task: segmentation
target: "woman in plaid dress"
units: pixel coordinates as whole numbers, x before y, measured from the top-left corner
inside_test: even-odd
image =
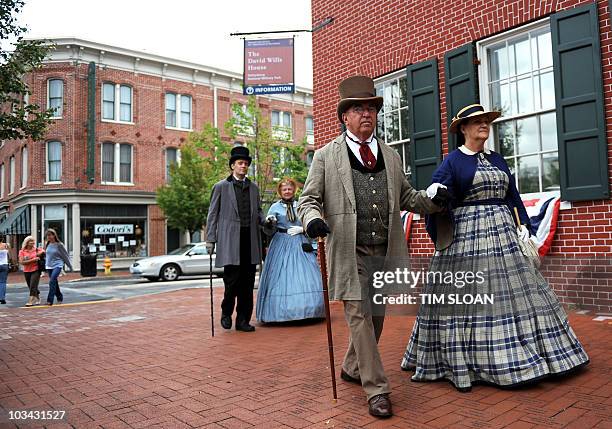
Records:
[[[437,303],[426,303],[421,305],[401,367],[405,370],[414,370],[413,381],[448,379],[459,391],[469,391],[473,383],[514,386],[534,381],[553,374],[562,374],[588,363],[589,359],[568,323],[567,316],[554,293],[538,270],[521,252],[518,240],[529,240],[529,219],[509,169],[502,156],[484,148],[490,129],[490,123],[500,116],[500,112],[486,112],[480,104],[464,107],[451,122],[450,131],[458,134],[459,149],[450,153],[433,175],[433,182],[440,182],[454,197],[445,216],[435,215],[427,218],[427,229],[437,248],[430,265],[429,273],[452,273],[453,281],[433,276],[424,284],[423,296],[438,296]],[[523,226],[516,227],[513,214],[516,207]],[[477,301],[478,297],[492,297],[492,303]],[[475,273],[470,283],[465,273]]]

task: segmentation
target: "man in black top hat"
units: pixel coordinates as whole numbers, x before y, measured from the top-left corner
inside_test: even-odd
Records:
[[[247,171],[252,161],[247,147],[237,146],[232,149],[229,164],[232,174],[213,186],[207,222],[207,248],[210,255],[217,246],[215,266],[225,268],[223,277],[225,286],[224,298],[221,305],[222,309],[221,324],[224,329],[231,329],[233,311],[236,306],[236,331],[252,332],[256,328],[249,324],[253,309],[253,294],[256,266],[261,260],[261,238],[260,227],[264,222],[258,186],[246,177]]]

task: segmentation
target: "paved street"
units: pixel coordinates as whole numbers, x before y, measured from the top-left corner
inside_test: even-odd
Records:
[[[94,278],[80,278],[60,277],[60,288],[64,296],[64,304],[75,304],[75,303],[122,299],[131,297],[177,290],[182,289],[209,288],[209,276],[185,277],[173,282],[151,282],[147,280],[124,275],[107,278],[102,276]],[[22,279],[17,279],[23,283],[15,284],[9,284],[7,291],[7,304],[0,307],[0,312],[7,307],[21,307],[28,301],[29,291]],[[48,277],[44,276],[39,286],[41,293],[41,303],[45,303],[48,292]],[[223,282],[221,278],[213,276],[213,287],[221,286]]]
[[[612,345],[612,324],[606,319],[595,321],[593,315],[571,314],[571,323],[589,354],[592,364],[576,376],[544,382],[536,386],[515,391],[504,391],[489,387],[475,387],[471,393],[459,394],[447,383],[412,383],[399,365],[414,319],[413,315],[388,317],[381,343],[381,353],[394,390],[392,395],[396,416],[386,421],[378,421],[367,414],[366,400],[360,387],[338,380],[339,401],[332,403],[324,323],[317,323],[259,327],[255,333],[226,332],[217,325],[215,337],[211,339],[208,289],[188,289],[87,305],[43,307],[34,309],[8,308],[0,313],[0,427],[151,428],[440,428],[444,427],[493,428],[612,428],[612,361],[609,351]],[[8,422],[8,411],[25,410],[66,410],[65,420],[54,422]],[[337,373],[347,342],[347,333],[340,304],[332,303]],[[215,288],[217,309],[223,290]]]

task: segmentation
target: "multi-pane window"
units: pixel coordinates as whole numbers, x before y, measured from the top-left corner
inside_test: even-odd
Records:
[[[176,148],[167,148],[166,151],[166,179],[169,180],[170,178],[170,170],[171,166],[178,163],[179,159],[179,150]]]
[[[0,167],[0,198],[4,198],[5,184],[5,168],[4,164],[1,164]]]
[[[13,194],[15,187],[15,157],[11,155],[9,163],[9,194]]]
[[[102,119],[106,121],[112,121],[132,123],[133,112],[132,109],[132,97],[133,99],[132,89],[130,86],[111,83],[104,83],[102,89]]]
[[[132,184],[132,145],[106,142],[102,144],[102,182],[106,184]]]
[[[312,164],[312,163],[314,155],[314,151],[308,151],[306,155],[306,163],[309,169]]]
[[[27,186],[28,174],[28,150],[27,146],[22,147],[21,156],[21,182],[20,187],[23,188]]]
[[[51,141],[47,143],[47,182],[61,182],[62,160],[62,146],[60,142],[56,141]]]
[[[192,97],[188,95],[171,93],[166,93],[165,101],[166,119],[166,127],[171,128],[177,128],[187,130],[192,130]]]
[[[237,114],[233,107],[232,112],[233,118],[236,123],[238,134],[243,135],[250,136],[254,136],[254,124],[255,120],[249,110],[247,105],[240,105],[240,109],[243,115]]]
[[[52,118],[61,118],[63,113],[63,80],[59,79],[49,79],[48,82],[48,93],[47,108],[53,110]]]
[[[115,182],[114,166],[115,148],[115,143],[102,143],[102,182]]]
[[[377,95],[384,97],[384,103],[382,108],[378,114],[376,136],[381,143],[385,143],[397,150],[401,157],[406,175],[410,177],[410,139],[407,78],[404,73],[382,78],[376,82],[375,86]]]
[[[312,116],[306,116],[305,119],[305,126],[307,141],[308,144],[314,144],[314,121]]]
[[[291,140],[292,131],[291,116],[291,112],[272,111],[271,116],[271,122],[273,134],[274,137],[281,140]]]
[[[558,150],[555,105],[551,34],[549,25],[541,26],[482,45],[481,50],[486,62],[482,91],[482,97],[491,108],[501,110],[503,115],[493,124],[492,133],[495,149],[503,155],[516,178],[518,188],[521,193],[532,193],[560,190]]]

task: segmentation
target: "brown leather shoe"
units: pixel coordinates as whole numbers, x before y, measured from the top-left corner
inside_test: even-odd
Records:
[[[368,402],[369,404],[369,413],[373,416],[383,418],[387,418],[393,416],[391,402],[387,394],[381,394],[373,396]]]
[[[357,384],[361,386],[362,385],[361,380],[358,376],[357,378],[351,376],[342,369],[340,375],[341,379],[347,382],[353,383]]]

